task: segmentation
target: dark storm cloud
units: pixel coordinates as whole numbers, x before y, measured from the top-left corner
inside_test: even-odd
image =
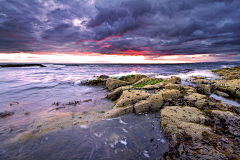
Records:
[[[44,1],[42,0],[0,0],[0,52],[17,52],[21,51],[36,52],[44,51],[65,52],[71,52],[75,51],[82,52],[97,52],[103,54],[121,54],[136,55],[136,54],[157,56],[162,55],[207,54],[219,54],[232,56],[239,55],[240,45],[240,1],[236,0],[204,0],[200,1],[186,0],[121,0],[117,1],[103,0],[93,1],[95,0],[75,0],[71,1],[57,0]]]

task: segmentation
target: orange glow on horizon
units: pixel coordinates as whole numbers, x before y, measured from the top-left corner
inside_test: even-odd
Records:
[[[170,63],[188,63],[209,62],[213,62],[217,60],[213,55],[209,54],[177,55],[148,55],[147,51],[141,51],[127,50],[127,53],[125,50],[125,55],[117,54],[104,54],[89,52],[80,52],[76,51],[69,53],[44,52],[24,53],[0,53],[0,63],[55,63],[128,63],[143,64]],[[108,43],[104,43],[105,47],[109,47]]]
[[[0,62],[2,63],[6,62],[27,63],[189,63],[193,62],[186,59],[182,60],[183,59],[180,59],[185,57],[164,56],[150,59],[142,55],[104,55],[97,53],[81,53],[79,54],[75,52],[75,53],[71,54],[53,53],[48,54],[24,53],[0,53]]]

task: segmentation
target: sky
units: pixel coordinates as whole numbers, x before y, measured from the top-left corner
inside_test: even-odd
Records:
[[[68,0],[0,0],[0,62],[35,62],[70,63],[178,63],[201,62],[230,61],[240,61],[240,0]]]

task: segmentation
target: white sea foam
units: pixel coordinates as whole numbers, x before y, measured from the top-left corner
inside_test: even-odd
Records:
[[[231,68],[235,66],[236,65],[221,65],[221,68]]]
[[[145,157],[150,159],[150,157],[148,153],[148,151],[144,150],[143,154]]]
[[[122,128],[125,133],[129,133],[128,132],[126,129]]]
[[[118,141],[125,146],[127,149],[127,140],[125,140],[127,139],[123,140]]]
[[[128,75],[132,75],[139,74],[135,72],[137,71],[131,71],[133,72],[122,73],[110,75],[110,77],[115,77],[119,79],[120,77]]]
[[[213,73],[209,70],[194,70],[196,71],[191,71],[187,73],[183,73],[167,76],[160,75],[156,77],[159,78],[170,78],[172,76],[177,76],[181,78],[182,79],[186,79],[191,77],[192,76],[197,76],[212,77],[218,77],[217,75]]]
[[[101,136],[102,138],[103,133],[102,132],[100,133],[94,133],[95,136],[100,138]]]
[[[122,124],[129,124],[127,123],[123,122],[120,118],[119,122]]]
[[[86,125],[80,125],[80,128],[87,129],[89,127]]]

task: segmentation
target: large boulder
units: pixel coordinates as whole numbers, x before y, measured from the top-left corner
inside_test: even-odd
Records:
[[[223,92],[228,94],[230,96],[235,97],[235,93],[236,89],[235,87],[227,86],[217,86],[217,88],[216,89]]]
[[[147,112],[154,112],[160,110],[163,104],[163,98],[161,94],[153,94],[150,96],[145,100],[140,101],[138,102],[134,105],[134,109],[136,114],[139,114]]]
[[[151,79],[148,77],[144,78],[143,78],[133,84],[133,85],[137,85],[145,83],[149,81]]]
[[[128,82],[115,79],[111,78],[108,78],[106,82],[106,87],[110,90],[112,90],[119,87],[128,85],[131,83]]]
[[[192,107],[170,106],[162,108],[160,116],[161,120],[161,125],[165,134],[170,139],[169,146],[169,152],[165,153],[162,159],[230,159],[233,157],[238,157],[239,152],[235,152],[237,149],[232,140],[226,138],[226,137],[215,134],[212,128],[205,125],[210,119],[200,110],[196,108]]]
[[[209,95],[211,94],[211,85],[209,84],[200,84],[202,85],[198,85],[196,86],[197,92],[202,94]]]
[[[166,89],[173,90],[171,89],[180,90],[180,86],[176,84],[174,84],[170,83],[166,85],[165,88]]]
[[[173,76],[170,78],[165,79],[165,81],[170,83],[177,84],[181,84],[181,78],[176,76]]]
[[[197,79],[193,81],[193,83],[198,84],[210,84],[212,82],[210,80],[204,79]]]
[[[161,94],[164,99],[180,98],[178,97],[180,97],[180,91],[179,90],[171,89],[173,90],[169,90],[163,89],[165,90],[162,90],[158,92],[157,93],[157,94]]]
[[[132,105],[136,103],[141,100],[146,100],[151,94],[145,91],[139,90],[125,90],[120,97],[117,102],[115,106],[113,107],[116,108],[123,107],[128,105]]]
[[[147,90],[156,89],[160,89],[165,88],[165,87],[167,83],[165,82],[160,82],[154,85],[150,85],[150,84],[143,87],[142,88]]]
[[[192,94],[184,96],[184,100],[192,101],[196,101],[202,99],[207,99],[207,97],[208,96],[197,93],[192,93]]]
[[[219,91],[214,92],[216,93],[216,95],[224,97],[228,97],[230,96],[226,93]]]
[[[211,114],[214,118],[215,124],[214,128],[217,130],[220,130],[224,132],[228,131],[231,134],[235,136],[240,137],[240,116],[235,113],[228,111],[213,110],[212,109]]]
[[[235,97],[240,98],[240,89],[237,89],[235,95]]]
[[[134,106],[131,105],[127,106],[119,108],[113,108],[113,109],[109,111],[104,114],[104,118],[112,118],[117,117],[123,115],[130,114],[128,113],[133,113],[133,107]]]
[[[129,75],[120,77],[119,80],[127,81],[128,82],[131,84],[132,84],[142,79],[143,78],[147,78],[147,76],[146,75],[136,74],[134,75]]]
[[[196,92],[198,91],[194,88],[189,86],[186,86],[183,88],[187,94],[197,93]]]
[[[239,79],[240,77],[240,73],[238,72],[232,72],[228,74],[227,73],[226,80]]]
[[[122,95],[123,91],[128,90],[132,88],[132,86],[124,86],[122,87],[116,88],[115,90],[107,94],[106,97],[107,98],[113,101],[117,99]]]
[[[198,138],[203,139],[202,134],[202,132],[206,131],[210,134],[212,134],[212,129],[209,127],[202,125],[204,124],[208,121],[208,117],[205,116],[202,111],[196,108],[192,107],[171,106],[167,106],[162,109],[160,113],[161,121],[161,125],[164,131],[167,135],[173,135],[181,132],[185,132],[190,135],[195,139]]]

